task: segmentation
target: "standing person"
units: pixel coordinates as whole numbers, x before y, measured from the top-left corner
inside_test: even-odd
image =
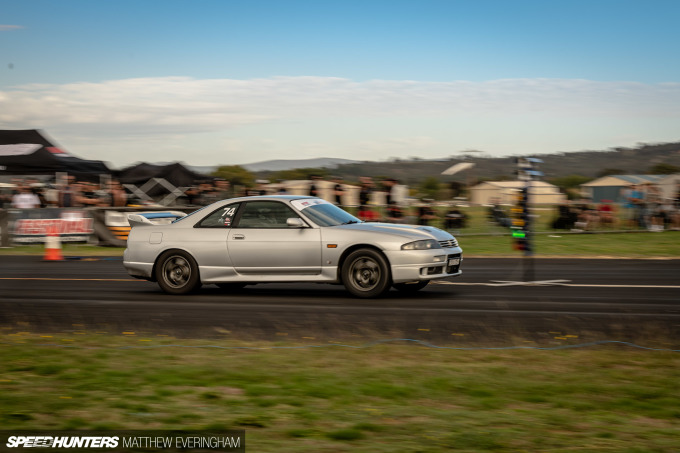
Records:
[[[466,225],[467,215],[462,212],[461,211],[458,206],[452,206],[446,214],[445,217],[445,230],[458,229],[464,228]]]
[[[670,229],[675,230],[680,230],[680,181],[676,182],[677,188],[676,192],[674,196],[670,201],[669,217],[670,219]]]
[[[35,195],[29,186],[23,185],[19,188],[19,192],[15,194],[12,198],[12,207],[19,209],[30,209],[39,208],[41,204],[40,200],[37,195]]]
[[[651,184],[647,186],[647,192],[645,212],[646,225],[649,230],[657,232],[663,231],[664,227],[665,215],[662,206],[661,192],[658,187]]]
[[[20,189],[23,184],[22,180],[15,178],[11,179],[11,189],[4,194],[0,194],[0,208],[4,207],[7,208],[12,207],[12,201],[14,196],[20,193]]]
[[[105,207],[109,207],[113,206],[113,194],[112,192],[114,183],[113,180],[109,180],[103,188],[103,189],[98,191],[98,195],[99,201],[98,206]]]
[[[311,183],[309,187],[309,195],[315,197],[319,197],[321,192],[320,191],[319,182],[320,184],[321,178],[321,177],[317,175],[313,175],[309,178],[311,179]]]
[[[107,190],[103,194],[100,199],[100,205],[103,206],[119,207],[123,207],[127,205],[127,194],[119,182],[115,180],[112,180],[107,183]]]
[[[44,197],[47,207],[59,207],[59,194],[60,192],[58,187],[55,182],[55,184],[47,184],[44,189]]]
[[[200,201],[200,192],[198,187],[194,185],[190,187],[185,191],[186,201],[188,205],[199,205]]]
[[[628,194],[627,205],[632,211],[631,219],[631,223],[635,224],[641,228],[645,228],[644,207],[645,209],[645,195],[638,185],[633,185],[630,192]]]
[[[82,188],[80,200],[80,203],[86,207],[95,206],[99,204],[99,198],[96,192],[98,189],[94,183],[86,182],[81,183]]]
[[[212,183],[209,181],[204,181],[200,183],[199,188],[200,197],[199,198],[199,205],[206,206],[215,202],[218,201],[218,198],[216,190]]]
[[[418,225],[430,225],[432,221],[436,220],[438,218],[435,212],[430,203],[433,200],[429,199],[422,199],[423,204],[418,208]]]
[[[114,181],[113,194],[113,207],[120,207],[127,206],[128,202],[128,194],[123,187],[119,181]]]
[[[403,216],[403,212],[401,208],[402,201],[403,202],[398,181],[393,178],[389,178],[382,182],[386,190],[386,194],[387,216],[390,222],[400,223]]]
[[[11,204],[11,200],[12,196],[7,192],[3,193],[0,189],[0,209],[3,209],[10,206]]]
[[[334,200],[335,206],[343,207],[342,198],[344,194],[344,189],[342,185],[342,179],[339,177],[333,177],[334,184],[333,189]]]
[[[612,200],[602,200],[602,202],[598,205],[597,210],[599,216],[600,224],[603,226],[613,226],[616,219]]]
[[[371,209],[370,204],[370,200],[373,190],[373,180],[369,177],[360,177],[360,185],[359,202],[360,206],[358,215],[361,220],[365,221],[376,220],[376,215]]]
[[[35,179],[28,179],[26,182],[27,187],[29,187],[30,191],[39,199],[40,203],[39,207],[47,207],[47,201],[45,197],[44,191],[46,186]]]
[[[396,184],[396,180],[392,178],[388,178],[383,181],[383,186],[385,190],[386,194],[386,204],[389,210],[390,205],[394,204],[392,190]]]
[[[77,182],[75,176],[67,176],[65,185],[61,188],[59,196],[59,206],[67,208],[78,207],[82,206],[82,197],[80,189],[80,186]]]
[[[218,200],[228,199],[233,197],[233,194],[231,188],[230,182],[222,178],[216,178],[215,181],[215,187]]]

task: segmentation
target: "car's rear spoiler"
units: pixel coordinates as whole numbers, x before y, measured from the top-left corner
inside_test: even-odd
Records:
[[[147,212],[128,214],[128,221],[131,227],[140,226],[148,226],[153,225],[166,224],[175,219],[186,216],[185,213],[177,211],[165,211],[163,212]]]

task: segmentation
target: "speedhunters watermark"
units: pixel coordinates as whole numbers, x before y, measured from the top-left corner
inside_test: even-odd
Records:
[[[0,452],[14,452],[38,449],[43,452],[58,451],[126,452],[207,452],[211,451],[228,452],[245,452],[245,430],[205,431],[50,431],[16,431],[2,430],[0,434]]]

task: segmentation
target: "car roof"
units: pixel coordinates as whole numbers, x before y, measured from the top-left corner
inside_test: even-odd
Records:
[[[224,204],[227,203],[239,202],[256,201],[290,201],[304,199],[318,199],[318,197],[307,196],[301,195],[262,195],[258,196],[249,196],[225,199],[215,202],[215,204],[220,203]]]

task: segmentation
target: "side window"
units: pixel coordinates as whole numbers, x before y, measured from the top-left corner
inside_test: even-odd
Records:
[[[225,206],[212,213],[202,220],[197,226],[201,228],[232,228],[236,213],[238,212],[240,204],[236,203]]]
[[[295,218],[299,217],[292,209],[283,203],[271,201],[254,201],[246,203],[238,223],[238,228],[288,228],[287,223],[287,218]]]

